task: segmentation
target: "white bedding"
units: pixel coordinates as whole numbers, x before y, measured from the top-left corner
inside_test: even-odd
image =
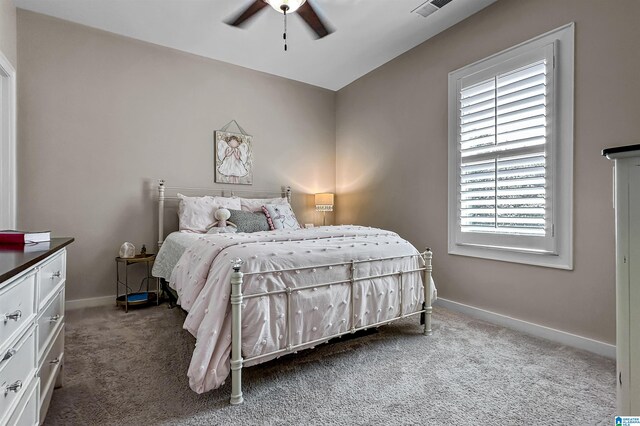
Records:
[[[183,254],[170,276],[170,284],[179,294],[178,302],[188,313],[183,327],[198,339],[188,372],[191,389],[200,393],[219,387],[228,376],[231,338],[230,293],[231,260],[238,257],[246,261],[241,270],[246,273],[345,262],[342,266],[309,269],[244,276],[243,293],[249,294],[344,280],[350,277],[351,260],[410,255],[419,253],[413,246],[393,232],[355,226],[334,226],[309,229],[273,231],[248,234],[202,234]],[[398,316],[400,307],[398,275],[371,280],[364,280],[356,284],[355,311],[352,318],[348,283],[292,292],[292,343],[296,345],[349,330],[354,320],[357,327],[380,322]],[[282,294],[245,300],[242,312],[242,351],[244,357],[251,357],[286,347],[286,296]],[[357,264],[356,277],[363,277],[419,268],[423,265],[419,256]],[[404,274],[402,295],[405,313],[420,310],[423,300],[422,272]],[[435,287],[431,282],[433,301],[436,295]]]

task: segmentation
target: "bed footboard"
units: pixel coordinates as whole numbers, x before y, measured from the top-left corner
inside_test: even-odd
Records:
[[[423,273],[424,287],[424,300],[423,309],[405,314],[403,299],[400,299],[400,312],[398,316],[373,324],[369,324],[358,327],[354,324],[349,330],[315,340],[293,345],[290,338],[290,328],[292,288],[288,287],[279,291],[243,295],[242,288],[244,274],[240,270],[244,260],[237,258],[232,260],[231,291],[230,301],[232,310],[231,353],[230,364],[231,368],[232,384],[230,403],[235,406],[244,402],[242,390],[242,370],[245,360],[242,356],[241,350],[242,334],[242,304],[244,299],[281,294],[285,294],[287,298],[287,344],[285,348],[268,353],[248,358],[246,360],[252,360],[287,354],[307,347],[326,342],[331,339],[358,331],[381,326],[406,317],[417,315],[424,316],[424,335],[431,335],[432,297],[431,285],[432,271],[432,252],[428,247],[423,253],[404,257],[421,257],[424,267],[389,274],[361,277],[357,277],[355,265],[359,263],[370,262],[390,259],[392,258],[382,258],[359,261],[352,261],[351,276],[347,282],[351,284],[351,298],[353,302],[354,287],[359,281],[368,280],[397,274],[401,290],[403,283],[403,275],[410,273]],[[338,284],[335,282],[321,284],[317,283],[307,287],[296,287],[295,290]]]

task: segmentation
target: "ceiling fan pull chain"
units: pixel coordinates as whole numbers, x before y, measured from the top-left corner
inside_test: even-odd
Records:
[[[284,31],[283,35],[284,45],[284,51],[286,51],[288,50],[287,45],[287,9],[285,8],[283,8],[284,16]]]

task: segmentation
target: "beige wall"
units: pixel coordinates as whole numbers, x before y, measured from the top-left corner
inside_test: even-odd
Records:
[[[610,2],[591,0],[544,0],[526,1],[502,0],[339,91],[337,99],[337,222],[359,223],[390,228],[397,231],[419,247],[431,246],[434,250],[434,273],[441,297],[610,343],[615,342],[614,255],[614,216],[612,206],[612,163],[600,156],[600,149],[610,146],[638,143],[640,131],[637,102],[640,97],[640,57],[638,53],[640,2],[633,0]],[[572,21],[576,22],[575,123],[574,272],[449,255],[447,251],[447,78],[449,72]]]
[[[155,249],[157,218],[154,200],[157,178],[163,178],[173,186],[213,186],[213,131],[235,118],[254,138],[254,189],[273,189],[289,182],[295,190],[307,193],[335,190],[335,93],[322,89],[88,28],[30,12],[18,10],[18,45],[21,74],[19,80],[19,199],[18,204],[19,226],[28,229],[50,228],[56,236],[76,236],[76,242],[69,248],[67,298],[75,299],[115,294],[115,257],[121,243],[126,240]],[[302,213],[302,221],[320,220],[311,210]]]
[[[17,68],[16,27],[16,9],[11,0],[0,0],[0,52],[2,52],[12,64],[14,68]]]

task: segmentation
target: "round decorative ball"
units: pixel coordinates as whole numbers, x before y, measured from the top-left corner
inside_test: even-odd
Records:
[[[122,258],[131,258],[135,257],[135,247],[132,243],[128,242],[124,242],[120,248],[119,252],[119,256]]]

